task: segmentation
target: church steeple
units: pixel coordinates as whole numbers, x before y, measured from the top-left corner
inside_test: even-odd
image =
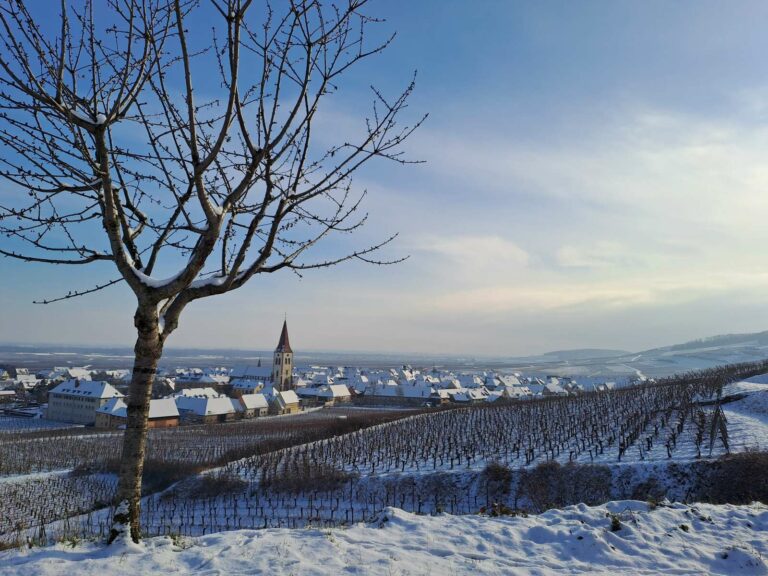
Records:
[[[274,389],[281,391],[293,389],[292,364],[293,355],[289,340],[287,325],[287,320],[285,320],[283,326],[279,341],[274,354],[274,359],[272,375],[272,380]]]
[[[284,320],[281,335],[275,352],[281,351],[282,352],[292,353],[292,348],[291,350],[289,339],[287,325],[287,320]]]

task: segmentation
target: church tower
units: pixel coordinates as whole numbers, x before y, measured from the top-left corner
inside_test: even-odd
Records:
[[[275,390],[282,391],[293,389],[292,366],[293,353],[289,341],[287,325],[287,321],[284,321],[281,336],[274,354],[274,358],[272,376],[272,382]]]

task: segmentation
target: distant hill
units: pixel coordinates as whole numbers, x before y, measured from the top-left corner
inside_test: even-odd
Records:
[[[768,359],[768,331],[756,333],[717,335],[668,346],[655,348],[639,352],[594,348],[553,351],[542,355],[508,359],[508,366],[525,373],[612,379],[620,380],[639,376],[660,377],[727,364],[756,361]]]
[[[611,358],[625,356],[632,353],[625,350],[590,348],[583,349],[578,349],[554,351],[542,354],[543,357],[550,358],[555,358],[566,361],[570,361],[590,359],[607,358]]]
[[[754,347],[768,347],[768,331],[762,331],[764,332],[718,335],[694,340],[679,344],[656,348],[643,352],[643,354],[647,354],[666,351],[670,352],[698,350],[706,348],[739,347],[749,346]]]

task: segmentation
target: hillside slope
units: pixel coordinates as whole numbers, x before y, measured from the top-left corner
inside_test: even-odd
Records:
[[[529,517],[417,516],[390,507],[372,524],[359,524],[346,529],[326,529],[235,531],[175,542],[166,537],[154,538],[137,548],[106,549],[94,544],[60,545],[49,548],[0,553],[1,572],[6,576],[47,576],[77,574],[84,576],[112,576],[130,571],[139,574],[271,574],[318,575],[357,574],[387,575],[466,574],[591,574],[621,571],[628,574],[768,574],[768,506],[757,504],[749,506],[671,505],[650,510],[645,502],[619,501],[596,507],[580,505]]]

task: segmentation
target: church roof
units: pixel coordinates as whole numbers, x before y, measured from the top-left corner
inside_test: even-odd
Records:
[[[292,353],[292,350],[290,345],[289,340],[287,325],[287,321],[284,322],[279,342],[275,351],[277,352]]]

